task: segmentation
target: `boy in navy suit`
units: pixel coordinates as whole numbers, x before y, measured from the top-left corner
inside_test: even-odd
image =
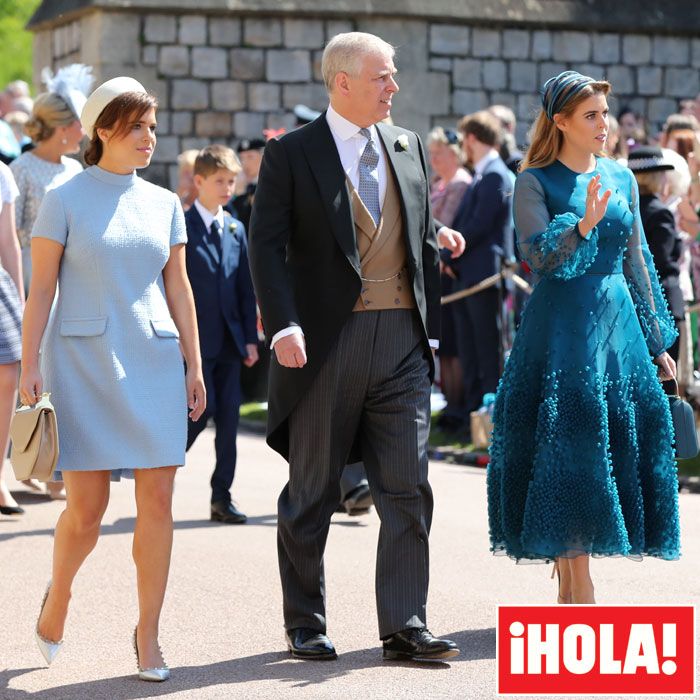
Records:
[[[231,501],[230,489],[234,478],[236,462],[236,439],[241,399],[240,373],[242,363],[250,367],[258,361],[256,305],[248,261],[246,234],[243,224],[222,209],[234,192],[236,175],[242,170],[238,158],[230,148],[220,145],[213,145],[203,149],[196,158],[194,166],[194,181],[199,194],[193,205],[185,214],[188,238],[186,249],[187,270],[195,300],[205,383],[207,391],[207,410],[198,421],[188,423],[188,449],[206,426],[208,417],[213,417],[216,428],[215,446],[216,464],[211,480],[211,520],[231,524],[245,523],[246,517]]]

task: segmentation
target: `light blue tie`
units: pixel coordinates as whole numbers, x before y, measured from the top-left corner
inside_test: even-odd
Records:
[[[373,142],[371,133],[368,128],[361,128],[359,133],[367,139],[367,143],[360,158],[359,165],[359,185],[358,192],[362,200],[374,221],[375,225],[378,225],[380,219],[381,211],[379,199],[379,187],[377,166],[379,161],[379,155]]]

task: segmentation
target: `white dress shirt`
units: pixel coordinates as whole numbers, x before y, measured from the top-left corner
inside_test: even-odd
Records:
[[[198,199],[195,199],[194,204],[204,223],[208,231],[210,231],[212,223],[216,220],[219,224],[219,228],[220,236],[223,231],[224,221],[224,213],[223,208],[219,206],[216,214],[212,214]]]
[[[343,170],[355,189],[359,189],[359,162],[368,140],[360,132],[360,127],[354,124],[342,116],[329,105],[326,114],[326,119],[335,143],[341,162]],[[379,197],[380,207],[383,206],[387,187],[387,158],[375,125],[369,127],[379,158],[377,169],[377,175],[379,186]],[[293,325],[278,331],[271,340],[271,350],[279,339],[297,333],[304,335],[301,326]],[[431,339],[430,346],[437,349],[440,341]]]
[[[474,166],[475,176],[475,180],[479,180],[483,175],[483,173],[487,166],[494,160],[500,157],[499,152],[494,149],[492,149],[484,155]]]
[[[368,140],[360,132],[360,127],[349,121],[339,114],[329,105],[326,115],[326,119],[328,123],[338,151],[343,169],[355,189],[359,189],[359,162]],[[376,173],[379,185],[379,197],[380,207],[383,207],[387,186],[387,168],[386,155],[375,125],[370,125],[369,129],[379,157]]]

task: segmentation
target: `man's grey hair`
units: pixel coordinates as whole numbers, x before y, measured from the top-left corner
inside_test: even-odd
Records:
[[[322,58],[322,74],[328,93],[332,92],[335,78],[338,73],[345,72],[353,77],[357,77],[361,69],[362,57],[368,54],[381,54],[393,58],[395,54],[395,48],[376,35],[363,32],[349,32],[335,35],[325,47]]]

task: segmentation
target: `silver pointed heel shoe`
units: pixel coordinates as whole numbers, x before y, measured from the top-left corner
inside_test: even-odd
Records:
[[[41,604],[40,611],[35,628],[35,639],[38,647],[47,664],[50,665],[60,650],[63,643],[63,640],[57,642],[46,639],[39,633],[39,623],[49,592],[51,585],[51,580],[48,584]]]
[[[136,656],[138,672],[138,676],[140,680],[151,682],[162,682],[168,680],[170,677],[170,671],[164,661],[164,667],[156,668],[147,668],[145,669],[141,667],[137,642],[137,628],[135,628],[133,635],[133,645]]]

